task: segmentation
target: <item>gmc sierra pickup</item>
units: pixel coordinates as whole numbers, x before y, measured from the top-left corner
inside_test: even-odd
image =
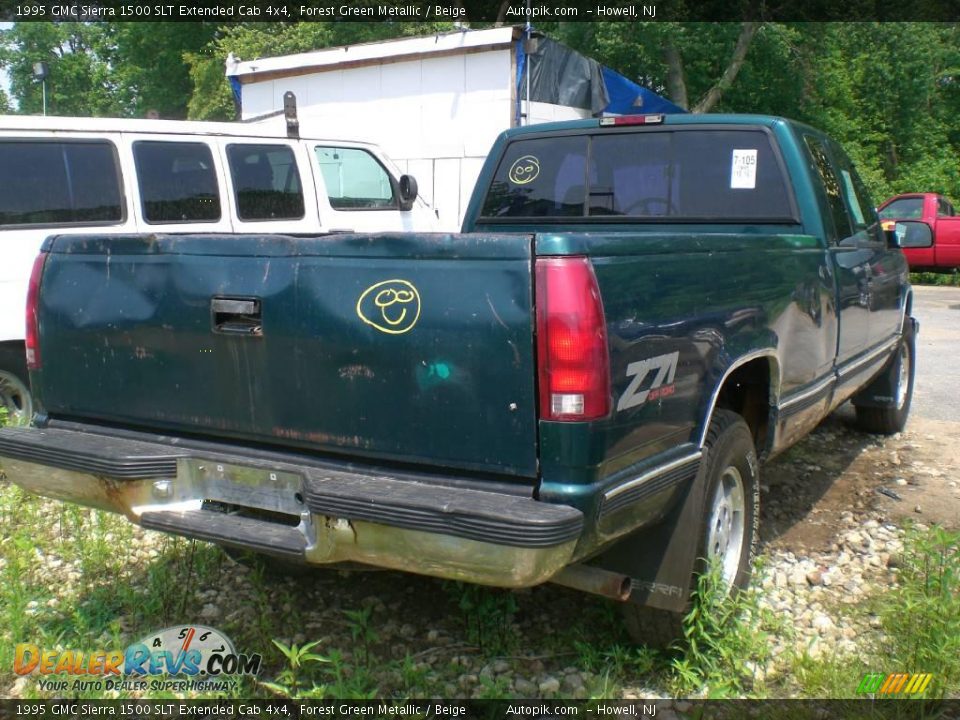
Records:
[[[687,115],[596,119],[509,130],[493,146],[469,206],[462,234],[344,234],[313,238],[188,235],[65,235],[48,238],[34,266],[28,301],[27,358],[38,409],[31,426],[0,430],[0,460],[12,481],[33,492],[121,513],[145,527],[310,564],[350,561],[509,588],[556,582],[623,601],[627,623],[637,640],[658,645],[670,641],[704,562],[717,563],[728,590],[747,583],[757,536],[759,462],[796,442],[837,406],[852,397],[862,427],[886,434],[903,428],[910,407],[917,325],[911,316],[912,295],[898,238],[930,232],[922,222],[884,234],[867,192],[842,148],[812,128],[773,116]]]

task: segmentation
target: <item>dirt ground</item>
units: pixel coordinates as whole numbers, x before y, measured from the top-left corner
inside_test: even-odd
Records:
[[[939,524],[954,530],[960,529],[960,422],[939,420],[913,416],[904,432],[888,438],[880,438],[857,431],[852,408],[846,406],[824,421],[811,435],[785,454],[768,464],[762,473],[763,515],[761,530],[765,544],[799,554],[830,549],[844,513],[900,524],[907,519],[928,525]]]

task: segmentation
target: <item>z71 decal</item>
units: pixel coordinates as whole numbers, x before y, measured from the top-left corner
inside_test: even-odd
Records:
[[[661,355],[628,364],[626,375],[633,378],[619,400],[617,406],[617,412],[641,405],[646,402],[667,397],[675,392],[674,378],[678,363],[679,351]],[[645,390],[639,390],[651,372],[657,371],[651,383]]]

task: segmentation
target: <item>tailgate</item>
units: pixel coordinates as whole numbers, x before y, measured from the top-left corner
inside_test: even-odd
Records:
[[[95,418],[140,426],[289,445],[358,456],[528,476],[536,474],[536,430],[530,235],[377,234],[312,238],[229,236],[58,237],[51,240],[40,293],[40,346],[43,368],[34,378],[49,415]]]

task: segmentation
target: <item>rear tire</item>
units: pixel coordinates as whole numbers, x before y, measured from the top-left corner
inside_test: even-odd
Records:
[[[20,426],[29,424],[33,414],[33,401],[29,385],[29,377],[27,371],[24,350],[22,344],[14,343],[0,346],[0,408],[5,408],[7,412],[7,425]]]
[[[722,578],[730,595],[749,585],[752,562],[756,549],[759,514],[759,476],[755,447],[749,427],[739,415],[727,410],[716,410],[713,416],[707,436],[704,466],[706,489],[703,513],[697,533],[699,540],[695,570],[691,578],[690,589],[696,587],[696,578],[707,569],[715,557],[719,560]],[[648,646],[662,649],[668,647],[683,635],[683,614],[627,603],[623,608],[625,624],[632,639]]]
[[[903,431],[906,425],[912,401],[915,371],[915,335],[913,323],[908,320],[896,352],[886,369],[882,371],[881,376],[887,375],[896,405],[885,407],[862,406],[856,404],[856,398],[853,400],[856,412],[857,426],[867,432],[888,435]]]

